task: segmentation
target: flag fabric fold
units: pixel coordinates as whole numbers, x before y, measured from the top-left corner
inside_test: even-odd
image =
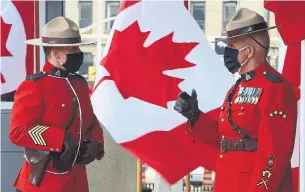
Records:
[[[275,20],[276,24],[281,26],[278,29],[278,30],[285,44],[288,45],[300,42],[301,39],[305,39],[305,27],[304,23],[305,13],[305,1],[281,1],[271,0],[269,1],[265,0],[264,4],[265,8],[273,12],[275,16]]]
[[[233,76],[228,72],[220,58],[211,47],[200,27],[186,8],[184,0],[166,1],[148,0],[146,1],[123,1],[104,50],[102,62],[97,68],[96,81],[93,89],[92,98],[93,108],[98,119],[103,124],[115,141],[132,154],[146,163],[158,172],[171,184],[175,183],[188,173],[200,166],[202,166],[214,171],[219,150],[196,141],[187,134],[185,128],[186,119],[172,108],[181,90],[191,93],[192,89],[197,90],[200,109],[217,120],[219,112],[218,108],[222,103],[227,91],[234,82]]]

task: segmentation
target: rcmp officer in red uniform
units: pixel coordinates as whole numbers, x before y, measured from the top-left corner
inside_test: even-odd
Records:
[[[41,39],[28,40],[27,44],[43,46],[46,54],[47,59],[42,72],[29,76],[19,87],[16,92],[12,111],[12,115],[9,135],[11,142],[19,146],[25,147],[25,161],[14,184],[16,189],[23,192],[89,192],[86,171],[86,165],[97,159],[99,160],[103,158],[104,150],[103,131],[94,113],[90,102],[88,85],[86,79],[76,73],[79,69],[83,61],[83,55],[78,46],[96,43],[93,41],[86,41],[81,39],[78,26],[72,20],[62,17],[57,17],[46,24],[43,30]]]
[[[236,83],[229,91],[222,105],[219,119],[215,121],[199,110],[195,89],[190,97],[185,91],[180,94],[174,108],[188,119],[187,133],[204,143],[220,150],[217,165],[214,192],[263,192],[267,191],[274,192],[293,192],[291,167],[290,162],[293,151],[296,127],[297,111],[297,101],[291,86],[282,76],[266,62],[270,42],[267,25],[262,16],[246,8],[241,8],[233,17],[227,26],[228,47],[225,48],[224,57],[225,65],[232,74],[239,75]]]

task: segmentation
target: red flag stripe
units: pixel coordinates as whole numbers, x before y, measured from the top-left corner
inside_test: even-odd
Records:
[[[1,77],[1,84],[5,83],[6,82],[2,73],[0,73]]]

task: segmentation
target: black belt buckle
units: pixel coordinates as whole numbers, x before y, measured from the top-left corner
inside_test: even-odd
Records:
[[[252,138],[248,140],[245,141],[247,142],[244,142],[244,149],[246,149],[248,151],[256,151],[257,149],[257,139]]]
[[[222,138],[220,144],[221,153],[222,152],[226,152],[226,141],[228,141],[224,138]]]

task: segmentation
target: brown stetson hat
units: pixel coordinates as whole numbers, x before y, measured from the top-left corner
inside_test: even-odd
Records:
[[[38,46],[61,47],[72,46],[76,46],[87,45],[96,43],[96,41],[94,40],[85,40],[81,39],[81,34],[80,36],[79,28],[76,24],[76,23],[69,19],[61,16],[53,19],[46,24],[43,29],[41,38],[33,39],[25,41],[26,44],[34,45]]]
[[[267,23],[262,16],[255,12],[246,8],[240,8],[235,14],[227,25],[226,28],[227,32],[226,33],[227,38],[221,38],[214,41],[214,42],[219,41],[225,40],[241,36],[247,35],[258,32],[273,29],[279,27],[280,27],[280,25],[269,27],[268,27]]]

